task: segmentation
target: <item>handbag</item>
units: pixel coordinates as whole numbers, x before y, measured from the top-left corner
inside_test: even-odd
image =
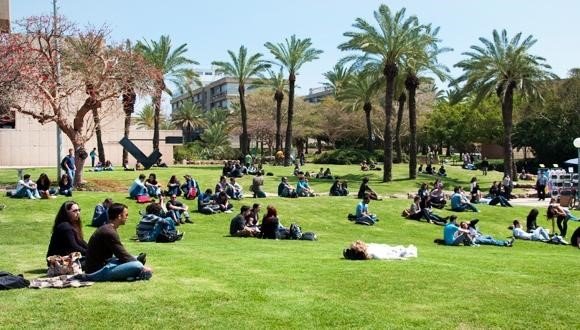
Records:
[[[74,252],[70,254],[65,256],[54,255],[47,258],[48,264],[47,276],[51,277],[63,275],[75,275],[83,273],[80,260],[81,258],[81,252]]]

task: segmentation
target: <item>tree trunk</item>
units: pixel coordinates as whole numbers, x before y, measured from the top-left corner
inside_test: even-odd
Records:
[[[98,109],[92,109],[92,113],[95,126],[95,131],[97,142],[97,148],[98,152],[99,160],[103,165],[106,161],[106,157],[104,147],[102,140],[102,134],[100,120],[98,112]]]
[[[240,100],[241,119],[242,123],[242,133],[240,141],[240,148],[243,155],[247,155],[249,152],[248,130],[247,127],[247,115],[245,101],[245,86],[241,83],[238,88]]]
[[[403,119],[404,107],[406,100],[406,94],[402,91],[398,99],[398,109],[396,126],[395,137],[395,147],[396,155],[393,163],[402,163],[402,148],[400,135],[401,133],[401,127]]]
[[[365,102],[363,106],[363,109],[365,113],[365,117],[367,129],[367,150],[369,153],[373,153],[374,151],[372,136],[372,127],[371,118],[372,104],[369,102]]]
[[[159,150],[159,142],[160,136],[159,138],[160,121],[160,117],[161,97],[161,93],[158,93],[157,95],[153,97],[154,113],[154,123],[153,144],[153,149],[155,150]]]
[[[392,156],[393,138],[391,120],[392,122],[394,89],[395,89],[394,83],[398,73],[398,69],[397,65],[393,63],[394,64],[386,64],[384,68],[383,73],[386,79],[385,102],[385,117],[384,140],[384,155],[383,178],[383,182],[388,182],[392,181]]]
[[[275,140],[276,138],[275,147],[276,151],[281,150],[282,150],[282,146],[281,125],[281,109],[284,96],[283,92],[277,90],[275,94],[276,106],[276,131]]]
[[[416,179],[417,175],[417,128],[416,119],[417,115],[416,111],[416,100],[415,98],[416,90],[419,85],[419,79],[413,75],[409,75],[405,81],[405,86],[408,92],[408,102],[409,114],[410,134],[409,157],[409,179]]]
[[[504,175],[506,174],[513,178],[518,175],[514,171],[512,149],[512,137],[511,139],[513,122],[512,118],[513,110],[513,92],[516,85],[512,83],[508,86],[504,96],[501,100],[502,110],[502,117],[504,129]]]
[[[317,137],[316,140],[317,144],[317,148],[318,154],[321,154],[322,152],[322,141],[320,137]]]
[[[124,131],[124,137],[129,138],[130,127],[131,123],[131,117],[133,113],[136,100],[136,94],[134,89],[130,88],[123,93],[122,98],[123,109],[125,114]],[[122,161],[123,165],[128,163],[128,154],[127,150],[123,148]]]
[[[293,110],[294,104],[295,82],[296,78],[294,72],[290,72],[289,77],[289,93],[288,108],[287,125],[285,141],[285,148],[284,153],[285,157],[284,162],[284,166],[290,166],[290,157],[292,141],[292,129],[294,109]]]

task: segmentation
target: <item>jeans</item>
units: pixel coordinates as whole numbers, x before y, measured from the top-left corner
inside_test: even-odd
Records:
[[[461,244],[462,243],[467,246],[468,245],[472,245],[473,243],[470,237],[467,233],[462,233],[462,234],[456,237],[451,245],[452,245],[456,246]]]
[[[488,204],[494,206],[492,205],[497,205],[498,203],[503,207],[512,207],[512,206],[506,198],[502,196],[497,196],[493,198]]]
[[[557,226],[560,232],[560,235],[565,238],[567,233],[567,228],[568,218],[563,216],[558,216],[557,219]]]
[[[546,194],[546,185],[538,185],[537,190],[538,196],[538,200],[545,200]]]
[[[131,198],[134,198],[138,196],[147,195],[147,189],[143,187],[139,186],[137,186],[132,190],[131,190],[129,194]]]
[[[73,169],[67,169],[66,171],[69,177],[70,177],[70,181],[73,186],[75,182],[75,170]]]
[[[354,223],[357,223],[373,225],[376,223],[377,219],[375,215],[363,215],[359,217],[358,216]]]
[[[181,191],[178,186],[173,186],[175,187],[169,187],[167,193],[168,196],[170,196],[174,194],[177,196],[181,196]]]
[[[161,195],[161,189],[158,187],[147,187],[147,193],[152,197],[156,197]]]
[[[466,204],[462,204],[452,210],[452,211],[461,212],[468,210],[470,210],[474,212],[479,212],[477,208],[476,207],[469,203],[464,203]]]
[[[104,267],[97,271],[93,273],[86,275],[86,280],[89,281],[99,282],[110,281],[126,281],[130,279],[137,279],[143,270],[143,264],[138,261],[133,261],[122,263],[116,258],[111,258]]]
[[[169,213],[171,217],[175,222],[179,222],[179,221],[181,218],[183,214],[187,220],[190,217],[188,211],[176,210],[169,210],[168,214]]]
[[[473,242],[476,244],[485,245],[506,246],[508,245],[508,242],[504,240],[497,240],[492,237],[493,236],[485,235],[480,235],[482,236],[477,236]]]
[[[532,240],[550,240],[549,234],[543,227],[539,227],[532,231]]]
[[[25,187],[22,188],[16,192],[15,197],[21,197],[19,198],[27,197],[31,199],[35,199],[35,198],[39,199],[40,197],[39,193],[37,189],[32,189]]]

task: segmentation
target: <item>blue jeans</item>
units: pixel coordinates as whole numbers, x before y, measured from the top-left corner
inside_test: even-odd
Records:
[[[506,198],[502,196],[495,196],[489,203],[489,205],[495,205],[499,203],[502,207],[512,207],[512,206]]]
[[[138,261],[132,261],[124,263],[120,263],[117,258],[111,258],[104,267],[97,271],[93,273],[86,275],[86,280],[89,281],[99,282],[112,281],[126,281],[129,279],[136,279],[140,275],[142,271],[144,266]]]
[[[375,224],[377,219],[376,216],[372,215],[364,215],[356,218],[355,223],[359,223],[366,224],[374,225]]]
[[[68,169],[66,170],[68,175],[70,179],[71,184],[74,185],[75,181],[75,170],[73,169]]]
[[[24,187],[22,188],[16,192],[15,197],[19,197],[22,198],[27,197],[31,199],[36,198],[41,198],[37,189],[32,189],[25,187]]]
[[[481,236],[477,236],[474,241],[475,244],[486,245],[504,246],[508,246],[508,242],[504,240],[497,240],[495,239],[491,236],[487,235],[483,235]]]
[[[451,210],[458,212],[462,212],[468,210],[470,210],[474,212],[479,212],[477,208],[471,204],[469,203],[464,203],[466,204],[461,204],[461,205]]]
[[[129,194],[131,198],[135,198],[135,197],[143,195],[147,195],[147,189],[143,187],[137,186],[132,190],[131,190]]]

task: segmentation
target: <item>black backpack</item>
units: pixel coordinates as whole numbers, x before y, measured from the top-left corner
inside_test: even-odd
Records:
[[[317,240],[317,235],[313,232],[306,232],[302,233],[300,240],[304,240],[315,241]]]
[[[294,240],[296,240],[301,239],[302,235],[302,232],[300,226],[297,224],[293,223],[290,227],[290,238]]]
[[[61,161],[60,165],[61,169],[65,170],[65,171],[67,170],[66,165],[67,161],[67,157],[64,157]]]
[[[27,288],[29,285],[31,283],[20,275],[17,276],[7,272],[1,271],[0,272],[0,290],[6,290],[22,288]]]

